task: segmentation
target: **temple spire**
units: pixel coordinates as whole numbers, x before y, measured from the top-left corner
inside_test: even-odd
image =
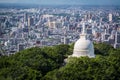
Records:
[[[86,34],[86,32],[85,23],[83,21],[82,26],[83,30],[82,28],[82,34]]]
[[[83,39],[87,39],[87,36],[85,24],[83,21],[82,26],[82,33],[80,34],[80,38]]]

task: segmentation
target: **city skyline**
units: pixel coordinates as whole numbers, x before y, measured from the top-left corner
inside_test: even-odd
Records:
[[[0,3],[15,3],[19,4],[17,3],[24,4],[36,4],[49,5],[62,5],[66,4],[71,5],[120,5],[120,0],[0,0]]]

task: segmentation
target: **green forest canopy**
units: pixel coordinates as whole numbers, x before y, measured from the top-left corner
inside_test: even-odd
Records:
[[[68,45],[59,45],[51,47],[47,47],[41,48],[35,47],[21,51],[15,54],[8,56],[1,56],[0,59],[0,80],[120,80],[120,76],[119,78],[120,72],[120,49],[115,49],[111,46],[107,44],[103,43],[96,43],[94,44],[96,57],[94,58],[83,57],[77,58],[70,58],[68,63],[66,65],[62,64],[64,63],[64,59],[68,57],[67,56],[72,54],[74,44]]]

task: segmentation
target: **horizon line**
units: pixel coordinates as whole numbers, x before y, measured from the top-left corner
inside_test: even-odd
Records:
[[[1,4],[3,5],[6,4],[13,4],[11,6],[14,4],[16,4],[20,6],[21,5],[22,6],[23,5],[27,5],[40,6],[40,5],[43,6],[58,6],[62,5],[71,6],[120,6],[120,5],[116,4],[117,5],[113,4],[115,5],[111,4],[113,5],[109,4],[104,5],[106,4],[40,4],[32,3],[34,4],[30,3],[0,3]],[[5,5],[8,6],[10,5]],[[0,5],[0,6],[1,6],[2,5]]]

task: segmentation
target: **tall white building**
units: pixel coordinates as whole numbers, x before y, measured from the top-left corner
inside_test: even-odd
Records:
[[[109,13],[109,20],[111,23],[112,19],[112,15],[113,14]]]

